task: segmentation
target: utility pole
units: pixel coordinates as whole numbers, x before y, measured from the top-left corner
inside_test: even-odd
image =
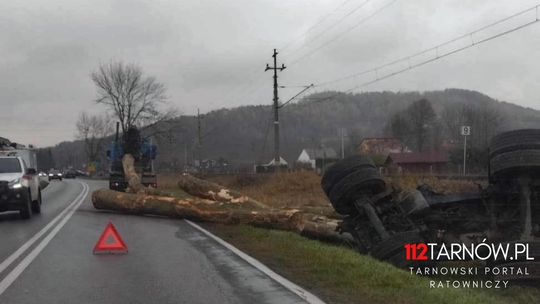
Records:
[[[202,165],[202,155],[201,157],[202,151],[201,153],[202,148],[202,144],[201,127],[201,117],[200,112],[198,107],[197,112],[197,153],[197,157],[199,161],[199,169],[201,169]]]
[[[187,146],[188,145],[184,144],[184,170],[186,170],[188,165],[188,157]]]
[[[340,128],[341,145],[341,159],[344,159],[345,157],[344,140],[344,128]]]
[[[466,154],[467,146],[467,136],[470,136],[471,132],[471,127],[469,126],[462,126],[461,129],[461,134],[464,138],[463,160],[463,176],[467,175],[466,174],[466,160],[467,152]]]
[[[269,70],[274,70],[273,81],[273,97],[274,119],[274,158],[275,166],[280,167],[280,154],[279,119],[279,109],[278,86],[277,77],[278,79],[277,71],[282,71],[286,68],[284,64],[279,67],[277,65],[277,57],[278,53],[276,49],[274,49],[273,58],[273,66],[266,65],[265,72]]]

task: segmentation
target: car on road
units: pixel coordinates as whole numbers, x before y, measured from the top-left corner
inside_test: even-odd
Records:
[[[77,171],[73,170],[69,170],[64,173],[63,177],[67,179],[73,179],[77,177]]]
[[[0,156],[0,212],[11,211],[19,211],[21,218],[25,219],[29,219],[33,213],[41,213],[41,192],[39,180],[35,168],[28,168],[23,158],[15,156]]]
[[[51,181],[55,179],[61,181],[62,181],[63,175],[60,171],[56,170],[52,169],[54,170],[50,170],[48,174],[48,180]]]

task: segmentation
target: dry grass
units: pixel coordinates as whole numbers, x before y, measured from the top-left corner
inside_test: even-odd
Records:
[[[297,171],[274,174],[258,174],[203,176],[203,178],[235,190],[273,207],[280,208],[286,207],[291,208],[297,208],[306,206],[323,207],[331,207],[330,203],[320,186],[321,177],[312,171]],[[446,193],[473,192],[478,190],[478,184],[486,187],[486,182],[467,180],[459,180],[441,179],[431,176],[426,176],[406,175],[408,176],[390,177],[385,178],[388,185],[392,185],[405,190],[411,190],[425,183],[437,192]],[[158,175],[158,184],[160,189],[174,192],[178,191],[177,180],[178,174]]]
[[[159,174],[157,175],[157,179],[158,187],[162,189],[167,189],[178,188],[178,177],[180,173],[176,174]]]
[[[412,190],[423,184],[426,184],[431,187],[434,191],[447,194],[453,193],[474,192],[479,190],[479,186],[486,187],[488,182],[484,181],[479,181],[456,179],[443,179],[432,176],[405,175],[403,176],[385,178],[387,184],[392,184],[404,190]]]
[[[296,171],[298,172],[272,174],[256,175],[223,176],[208,178],[212,181],[241,192],[268,205],[281,208],[282,207],[296,208],[304,206],[327,207],[332,207],[321,188],[320,183],[320,177],[312,171]]]

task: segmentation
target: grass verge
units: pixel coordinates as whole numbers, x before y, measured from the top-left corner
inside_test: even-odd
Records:
[[[207,229],[249,254],[285,277],[309,290],[328,303],[485,303],[540,303],[540,292],[533,288],[514,287],[504,290],[429,289],[429,279],[415,276],[406,271],[398,269],[388,264],[383,263],[344,247],[327,244],[307,239],[293,233],[252,227],[243,225],[233,225],[203,224]]]

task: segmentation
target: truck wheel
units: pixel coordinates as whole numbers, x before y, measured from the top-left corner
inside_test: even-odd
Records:
[[[492,177],[499,178],[509,178],[526,175],[533,176],[540,176],[540,150],[532,150],[518,150],[501,153],[491,158],[490,163],[490,169]]]
[[[31,206],[31,198],[32,197],[28,196],[25,201],[24,205],[22,207],[19,211],[20,217],[23,219],[30,219],[32,215]]]
[[[365,195],[372,195],[380,193],[385,190],[385,183],[377,169],[368,167],[352,173],[341,179],[332,189],[328,197],[337,213],[344,215],[356,214],[356,210],[354,206],[354,201]]]
[[[41,207],[42,201],[41,190],[39,190],[38,195],[38,199],[32,202],[32,207],[31,205],[32,212],[36,214],[40,214],[41,212]]]
[[[369,157],[359,155],[355,156],[349,157],[338,162],[329,167],[324,174],[321,181],[321,186],[326,194],[329,195],[333,187],[345,177],[354,172],[360,170],[364,168],[376,168],[373,162]]]
[[[414,231],[409,231],[407,232],[400,232],[395,234],[375,245],[371,251],[370,255],[375,258],[382,261],[386,261],[398,267],[405,267],[414,264],[414,261],[406,260],[406,253],[404,245],[409,244],[425,243],[425,241],[418,232]]]
[[[519,150],[533,150],[540,149],[540,129],[522,129],[520,130],[515,130],[499,134],[493,137],[490,143],[490,156],[493,157],[502,153],[514,151]]]

